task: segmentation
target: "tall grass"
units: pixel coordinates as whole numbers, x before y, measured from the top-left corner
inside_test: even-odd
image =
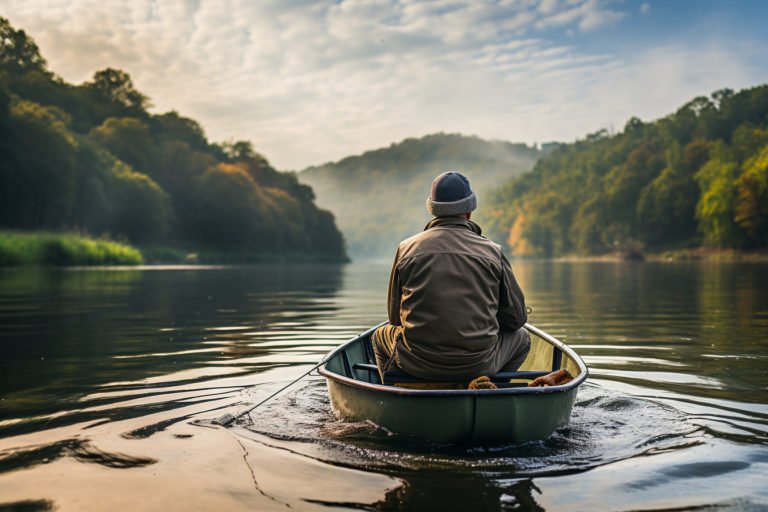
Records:
[[[39,265],[69,266],[74,265],[137,265],[143,263],[143,258],[140,251],[126,244],[100,239],[93,239],[75,234],[61,233],[0,231],[0,266]]]

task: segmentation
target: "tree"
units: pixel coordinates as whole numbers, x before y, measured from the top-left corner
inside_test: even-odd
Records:
[[[633,116],[629,119],[625,125],[624,130],[625,133],[641,133],[644,126],[644,123],[638,118]]]
[[[195,213],[194,222],[197,241],[205,246],[230,248],[245,247],[262,251],[266,253],[277,252],[279,248],[274,246],[275,239],[274,232],[276,228],[268,200],[264,193],[240,164],[222,164],[216,168],[210,169],[197,180],[196,194],[198,211]]]
[[[264,159],[256,153],[251,142],[242,140],[241,141],[229,142],[224,142],[221,146],[224,152],[230,161],[237,161],[251,159]]]
[[[734,209],[737,189],[736,182],[738,175],[738,165],[734,162],[725,158],[724,151],[721,146],[720,154],[709,161],[696,175],[701,190],[701,194],[696,209],[696,216],[699,221],[699,229],[708,245],[719,247],[740,247],[743,242],[739,227],[734,219]]]
[[[6,17],[0,17],[0,67],[18,73],[34,70],[46,72],[47,63],[40,53],[39,49],[33,39],[27,36],[23,30],[15,30]]]
[[[161,141],[181,141],[187,144],[190,149],[197,151],[205,151],[209,149],[209,145],[204,132],[199,123],[192,119],[181,116],[175,111],[151,117],[151,127],[154,137]]]
[[[748,161],[745,165],[744,171],[736,182],[738,187],[735,220],[738,225],[745,230],[750,239],[750,244],[757,247],[765,245],[768,238],[768,144],[761,149],[758,155]]]
[[[143,94],[136,89],[129,74],[123,71],[111,68],[106,68],[95,73],[92,81],[85,84],[83,86],[100,100],[109,102],[121,108],[126,113],[134,115],[146,116],[146,110],[150,105],[148,97]]]
[[[696,232],[695,210],[698,191],[697,185],[690,175],[677,167],[668,167],[642,191],[637,204],[637,215],[639,222],[639,235],[642,240],[651,247],[677,243],[693,238],[692,234]]]
[[[141,120],[131,117],[125,117],[117,118],[113,117],[106,120],[89,134],[90,138],[103,147],[107,149],[114,155],[141,172],[151,174],[152,155],[155,144],[148,126]]]
[[[9,149],[2,170],[2,188],[7,195],[4,200],[0,225],[11,227],[21,227],[29,229],[54,229],[64,226],[71,218],[75,196],[77,145],[75,137],[67,131],[69,119],[66,113],[54,107],[46,107],[29,101],[19,101],[11,108],[9,120],[10,136],[4,141]]]
[[[138,243],[157,242],[165,237],[170,223],[171,209],[168,195],[150,178],[143,174],[135,172],[122,162],[115,161],[113,171],[114,181],[110,191],[112,210],[109,224],[114,233],[126,236],[130,240]]]

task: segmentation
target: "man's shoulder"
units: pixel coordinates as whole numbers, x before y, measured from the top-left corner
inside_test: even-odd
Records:
[[[419,232],[403,240],[399,244],[397,253],[399,258],[401,258],[407,254],[412,251],[413,248],[419,246],[419,242],[424,238],[424,232]]]
[[[409,237],[404,239],[399,243],[399,247],[402,248],[410,245],[426,237],[428,231],[421,231]]]
[[[400,258],[417,254],[423,251],[432,252],[433,250],[451,252],[470,249],[471,252],[476,252],[487,257],[498,258],[503,253],[500,245],[487,238],[468,230],[442,229],[433,228],[415,234],[401,241],[398,247],[398,253]]]

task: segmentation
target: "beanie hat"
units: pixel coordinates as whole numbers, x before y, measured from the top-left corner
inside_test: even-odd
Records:
[[[476,209],[477,205],[476,197],[470,186],[468,179],[458,172],[446,172],[437,176],[433,182],[431,188],[431,194],[427,199],[427,209],[429,213],[436,217],[466,214]]]

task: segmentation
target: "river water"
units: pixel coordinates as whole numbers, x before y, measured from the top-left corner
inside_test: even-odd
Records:
[[[0,510],[346,510],[631,510],[768,509],[768,265],[754,263],[632,263],[520,261],[512,263],[533,311],[529,321],[565,341],[585,358],[591,377],[580,389],[570,424],[547,440],[515,446],[440,446],[388,433],[373,425],[344,423],[333,418],[322,378],[312,375],[255,411],[246,423],[227,430],[199,421],[244,409],[310,368],[326,351],[384,319],[388,264],[39,270],[0,270]]]

